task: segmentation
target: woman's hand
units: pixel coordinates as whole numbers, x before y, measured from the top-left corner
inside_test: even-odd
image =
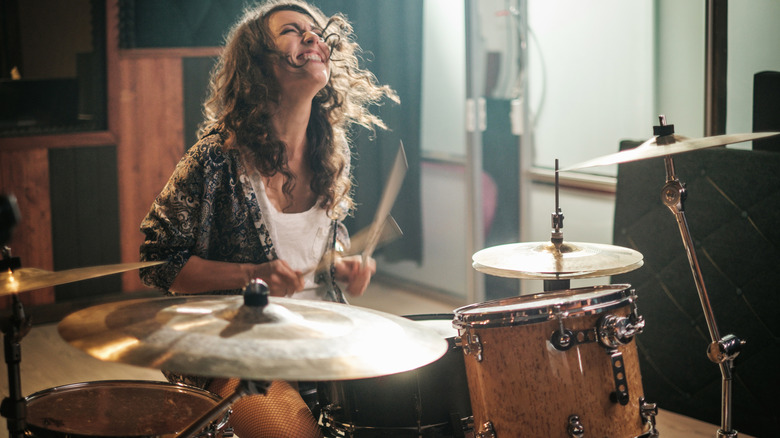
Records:
[[[276,296],[290,295],[304,288],[303,274],[294,270],[284,261],[276,260],[260,264],[223,262],[206,260],[193,255],[184,266],[170,287],[171,291],[176,293],[193,294],[222,290],[242,289],[248,285],[252,279],[260,278],[268,284],[271,295]]]
[[[376,270],[376,263],[374,259],[370,257],[367,258],[364,265],[361,255],[338,258],[334,263],[336,280],[347,283],[347,291],[350,295],[359,296],[363,294]]]
[[[274,260],[272,261],[256,265],[249,265],[250,274],[250,280],[254,278],[260,278],[266,282],[269,288],[271,296],[289,296],[296,292],[303,290],[304,286],[303,273],[292,269],[284,260]]]

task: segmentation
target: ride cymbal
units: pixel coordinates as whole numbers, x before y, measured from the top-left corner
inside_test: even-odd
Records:
[[[645,159],[668,156],[698,150],[759,139],[780,134],[780,132],[768,132],[764,133],[730,134],[693,139],[675,134],[654,137],[634,148],[590,160],[561,169],[561,171],[569,171],[578,169],[637,161]]]
[[[408,319],[373,310],[338,303],[270,297],[267,307],[244,306],[243,296],[189,296],[132,300],[95,306],[68,315],[58,326],[61,337],[72,345],[101,360],[198,375],[220,377],[234,377],[253,380],[336,380],[374,377],[411,370],[432,362],[442,356],[447,351],[447,342],[434,331]]]
[[[530,242],[501,245],[480,250],[472,256],[473,266],[477,271],[496,276],[512,278],[548,280],[586,278],[615,275],[631,271],[643,265],[643,255],[635,250],[611,245],[573,242],[563,242],[558,249],[552,242]]]
[[[22,268],[7,272],[0,272],[0,296],[33,290],[95,278],[160,264],[165,262],[156,261],[154,262],[143,262],[123,264],[118,264],[79,268],[55,272],[34,268]]]

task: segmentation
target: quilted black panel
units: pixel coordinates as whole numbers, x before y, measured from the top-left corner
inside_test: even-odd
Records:
[[[676,175],[687,186],[686,217],[721,336],[732,333],[747,342],[735,363],[735,377],[733,385],[733,427],[741,433],[758,436],[774,436],[780,428],[780,417],[773,401],[780,385],[778,377],[780,318],[780,188],[780,153],[716,148],[674,155]],[[633,272],[612,277],[612,283],[631,283],[639,295],[639,310],[648,322],[645,331],[637,338],[645,395],[662,408],[720,425],[721,377],[719,367],[706,357],[710,336],[675,217],[659,198],[665,181],[664,159],[656,158],[619,165],[613,244],[636,249],[644,255],[644,267]],[[623,142],[622,147],[634,147],[637,143]]]

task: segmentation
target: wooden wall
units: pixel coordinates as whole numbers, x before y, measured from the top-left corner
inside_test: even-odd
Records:
[[[15,194],[24,220],[15,232],[12,247],[14,254],[22,258],[23,267],[54,270],[52,228],[52,207],[50,187],[59,183],[50,180],[49,151],[58,148],[81,148],[99,146],[115,146],[118,207],[118,230],[119,263],[138,262],[142,237],[138,227],[154,199],[168,179],[187,146],[184,131],[183,59],[215,56],[219,48],[169,49],[134,49],[120,50],[118,44],[118,0],[107,0],[108,132],[103,132],[12,138],[0,138],[0,192]],[[53,288],[39,291],[22,293],[22,301],[34,305],[52,303],[56,300]],[[143,288],[136,270],[121,274],[121,292],[130,292]],[[120,292],[110,289],[107,294]],[[91,238],[87,235],[78,238]]]

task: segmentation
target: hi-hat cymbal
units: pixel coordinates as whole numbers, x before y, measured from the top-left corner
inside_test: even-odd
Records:
[[[531,242],[501,245],[480,250],[472,256],[473,266],[477,271],[496,276],[512,278],[549,280],[587,278],[615,275],[631,271],[642,266],[643,262],[642,254],[634,250],[613,245],[571,242],[563,242],[558,249],[552,242]]]
[[[447,351],[447,342],[434,331],[408,319],[369,309],[338,303],[270,297],[267,307],[244,306],[242,296],[189,296],[133,300],[99,305],[76,312],[63,319],[58,327],[60,335],[70,344],[101,360],[204,376],[231,377],[253,380],[337,380],[374,377],[411,370],[432,362],[442,356]]]
[[[55,272],[34,268],[23,268],[17,269],[12,272],[0,272],[0,296],[33,290],[95,278],[161,264],[162,262],[144,262],[108,265],[80,268]]]
[[[654,137],[634,148],[590,160],[561,169],[562,172],[584,168],[616,164],[672,155],[709,148],[759,139],[780,134],[780,132],[766,132],[764,133],[730,134],[693,139],[675,134]]]

